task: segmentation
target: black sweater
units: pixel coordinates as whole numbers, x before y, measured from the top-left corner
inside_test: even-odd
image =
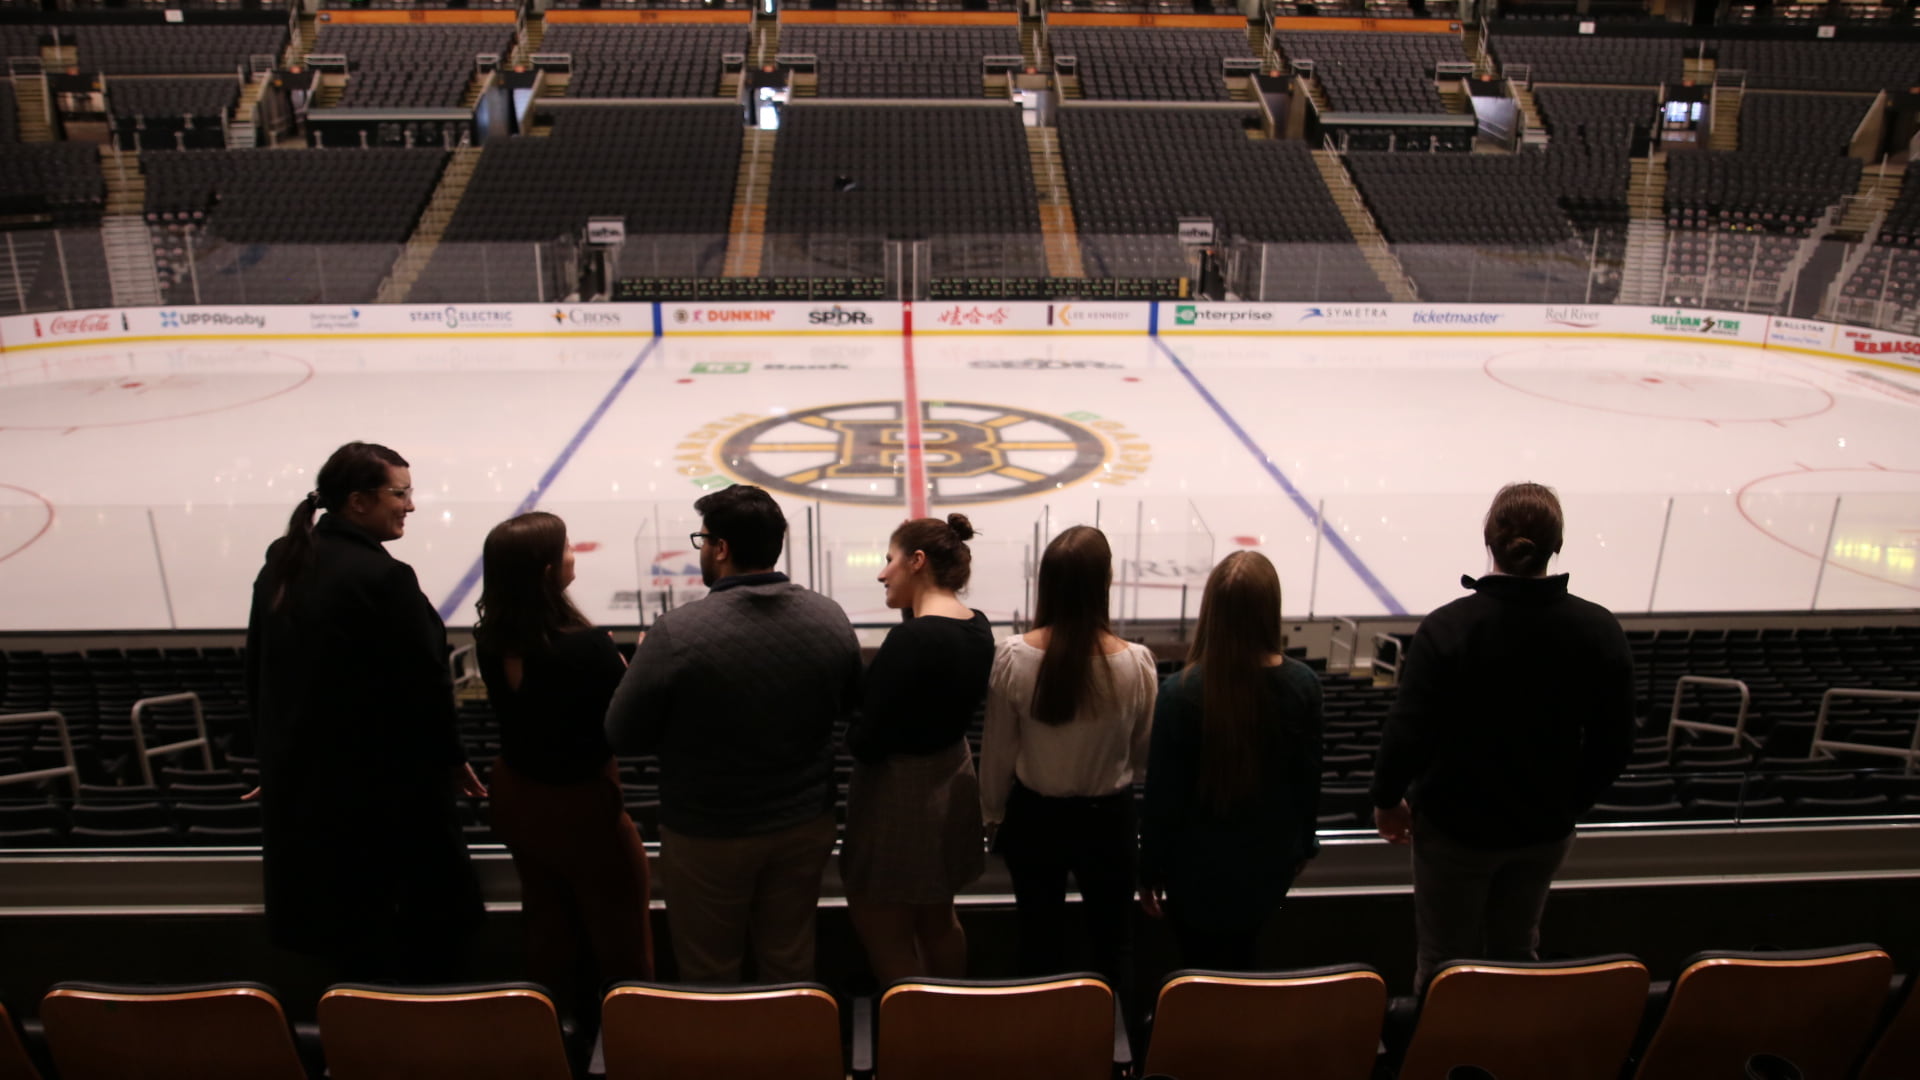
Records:
[[[524,658],[521,685],[516,689],[509,685],[501,657],[482,649],[479,654],[481,672],[500,724],[502,756],[516,773],[545,784],[568,784],[588,779],[603,770],[612,753],[603,728],[608,704],[625,671],[615,641],[603,630],[587,628],[556,635],[549,653]]]
[[[1499,849],[1563,839],[1619,774],[1630,753],[1634,730],[1632,657],[1624,633],[1610,611],[1567,593],[1567,576],[1528,578],[1497,576],[1462,580],[1474,593],[1444,605],[1423,620],[1407,652],[1400,685],[1379,753],[1371,795],[1376,806],[1389,807],[1408,797],[1418,821],[1430,821],[1448,837],[1468,846]]]
[[[962,738],[986,697],[995,651],[990,623],[984,614],[975,610],[969,620],[932,616],[912,618],[891,630],[866,672],[864,708],[847,733],[848,748],[861,762],[876,763],[891,755],[925,755],[944,750]]]

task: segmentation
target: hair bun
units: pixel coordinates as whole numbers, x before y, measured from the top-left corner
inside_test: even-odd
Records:
[[[1531,552],[1536,546],[1533,540],[1525,537],[1519,537],[1512,540],[1508,545],[1508,550],[1515,553],[1524,552]]]
[[[947,516],[947,524],[958,540],[964,542],[971,539],[976,533],[969,519],[964,514],[954,513]]]

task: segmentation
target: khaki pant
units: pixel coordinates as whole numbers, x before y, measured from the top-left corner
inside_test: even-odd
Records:
[[[1503,849],[1475,849],[1443,835],[1429,822],[1416,820],[1412,846],[1415,911],[1418,940],[1415,991],[1420,993],[1444,963],[1457,960],[1536,961],[1540,925],[1554,875],[1572,848],[1573,836],[1542,844]]]
[[[756,981],[767,983],[810,981],[814,978],[815,920],[823,875],[838,833],[833,814],[827,813],[804,824],[764,835],[722,838],[685,836],[663,827],[660,869],[671,938],[680,981],[694,983],[740,983],[743,963],[751,942]]]

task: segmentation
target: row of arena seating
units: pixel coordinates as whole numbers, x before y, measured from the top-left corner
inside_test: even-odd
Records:
[[[1910,309],[1920,304],[1920,173],[1910,167],[1903,180],[1902,186],[1872,247],[1843,285],[1842,296],[1847,300],[1863,304],[1893,303]]]
[[[1364,963],[1260,973],[1179,970],[1162,980],[1137,1054],[1119,993],[1094,974],[1070,973],[1007,981],[917,978],[894,983],[875,1000],[856,999],[845,1024],[839,1000],[822,984],[716,987],[620,981],[609,987],[601,1004],[604,1075],[611,1080],[693,1076],[874,1077],[1100,1077],[1145,1075],[1215,1080],[1254,1074],[1262,1063],[1292,1061],[1327,1079],[1551,1076],[1569,1078],[1824,1077],[1894,1080],[1920,1070],[1920,993],[1879,946],[1861,944],[1790,952],[1708,951],[1689,956],[1670,981],[1654,982],[1646,964],[1626,953],[1535,964],[1458,959],[1445,964],[1419,997],[1390,998],[1382,975]],[[585,1047],[571,1050],[554,999],[530,982],[417,988],[338,983],[318,998],[315,1027],[297,1030],[271,988],[254,982],[155,987],[59,982],[38,1003],[34,1045],[66,1080],[213,1074],[288,1080],[320,1075],[357,1080],[409,1075],[568,1078]],[[10,1017],[0,1014],[0,1067],[15,1077],[38,1076]]]
[[[1874,98],[1868,96],[1813,96],[1793,93],[1763,92],[1744,95],[1740,113],[1740,150],[1782,157],[1795,156],[1830,158],[1845,155]]]
[[[1181,101],[1221,101],[1229,98],[1221,62],[1225,58],[1246,58],[1254,51],[1243,31],[1206,29],[1160,30],[1121,28],[1060,27],[1049,32],[1049,44],[1055,57],[1075,56],[1081,93],[1086,99]]]
[[[12,143],[0,157],[0,206],[6,213],[51,215],[56,222],[77,224],[97,220],[105,205],[106,190],[96,147],[86,143]]]
[[[346,55],[351,66],[345,91],[336,105],[342,108],[389,108],[401,106],[459,107],[474,75],[477,53],[505,57],[513,48],[514,28],[504,24],[437,24],[422,26],[403,26],[324,23],[309,54]]]
[[[1021,55],[1020,35],[1016,27],[892,27],[864,28],[799,25],[781,31],[781,52],[814,55],[818,58],[817,96],[824,98],[979,98],[983,94],[982,57]]]
[[[1871,93],[1883,89],[1902,89],[1920,82],[1920,53],[1907,43],[1864,40],[1818,41],[1782,41],[1499,34],[1496,29],[1489,46],[1502,68],[1527,64],[1534,82],[1648,85],[1677,84],[1683,80],[1683,58],[1703,55],[1715,59],[1719,71],[1743,71],[1750,89],[1849,91]]]
[[[565,95],[571,98],[690,98],[715,96],[723,55],[747,53],[752,32],[746,26],[636,26],[562,23],[549,28],[542,41],[541,52],[571,55],[572,65]]]
[[[1275,35],[1274,44],[1290,62],[1311,60],[1332,112],[1371,112],[1444,114],[1447,110],[1434,84],[1436,64],[1466,62],[1459,38],[1452,34],[1413,34],[1350,32],[1282,32]]]

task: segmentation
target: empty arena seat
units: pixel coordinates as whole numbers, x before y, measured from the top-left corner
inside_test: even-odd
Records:
[[[317,1011],[329,1074],[337,1080],[411,1080],[431,1076],[456,1076],[477,1080],[570,1080],[571,1074],[553,1004],[544,989],[528,982],[409,988],[353,984],[336,984],[321,997]]]
[[[1788,93],[1753,92],[1743,96],[1739,122],[1741,150],[1782,155],[1838,157],[1844,155],[1874,99],[1869,95],[1835,96]]]
[[[1749,88],[1808,91],[1850,91],[1870,94],[1880,90],[1905,88],[1920,83],[1920,59],[1908,43],[1854,39],[1825,41],[1728,39],[1706,44],[1716,52],[1720,69],[1744,71]]]
[[[1193,1080],[1235,1080],[1248,1074],[1251,1062],[1282,1063],[1287,1071],[1328,1080],[1363,1080],[1372,1075],[1387,999],[1384,980],[1370,967],[1356,964],[1266,973],[1235,973],[1193,970],[1175,971],[1162,986],[1155,1006],[1152,1039],[1143,1072]]]
[[[647,26],[559,23],[548,28],[540,46],[543,53],[567,53],[573,60],[565,95],[570,98],[690,98],[715,96],[723,54],[745,54],[750,48],[751,30],[745,25],[707,26]]]
[[[1434,83],[1438,63],[1465,63],[1468,59],[1457,34],[1285,31],[1274,34],[1274,43],[1290,62],[1312,60],[1313,74],[1324,91],[1330,112],[1365,113],[1444,114],[1448,111]]]
[[[208,1077],[247,1077],[262,1080],[303,1080],[308,1075],[296,1050],[290,1026],[271,988],[250,982],[144,987],[77,982],[56,983],[40,1004],[40,1017],[62,1080],[120,1080],[136,1076],[152,1080],[197,1080]]]
[[[1116,1014],[1113,993],[1099,977],[1088,974],[1029,980],[966,980],[920,979],[893,984],[882,996],[877,1014],[877,1075],[904,1080],[968,1080],[988,1076],[1017,1080],[1107,1080],[1114,1068]]]
[[[818,59],[817,97],[824,98],[898,98],[905,99],[978,98],[983,96],[982,61],[985,56],[1019,56],[1023,52],[1017,27],[850,27],[801,25],[783,28],[780,45],[782,53],[814,54]]]
[[[64,29],[77,49],[77,67],[84,72],[117,75],[229,74],[248,65],[250,57],[264,55],[278,58],[287,43],[288,31],[284,21],[265,24],[88,24]]]
[[[1920,1075],[1920,988],[1920,976],[1910,972],[1905,978],[1901,990],[1858,1075],[1856,1080],[1895,1080]]]
[[[1599,36],[1557,37],[1493,33],[1489,47],[1503,69],[1520,64],[1529,65],[1533,82],[1640,85],[1653,86],[1680,82],[1683,77],[1683,41],[1674,38],[1605,37]]]
[[[1549,1075],[1567,1080],[1614,1080],[1626,1060],[1646,1002],[1650,979],[1646,967],[1632,956],[1619,955],[1545,963],[1486,963],[1466,960],[1443,965],[1425,991],[1417,1025],[1398,1075],[1403,1080],[1444,1080],[1455,1066],[1476,1065],[1498,1076]]]
[[[1081,92],[1086,99],[1153,101],[1229,101],[1221,60],[1248,57],[1254,52],[1245,34],[1236,30],[1061,27],[1048,33],[1050,48],[1055,56],[1075,56]]]
[[[513,48],[514,26],[502,23],[409,25],[324,23],[308,54],[345,55],[350,63],[347,84],[335,107],[345,108],[459,107],[475,75],[477,54],[507,55]]]
[[[838,1006],[826,987],[813,983],[729,988],[690,987],[641,982],[620,982],[609,990],[602,1006],[602,1036],[608,1080],[748,1080],[776,1076],[788,1080],[840,1080],[844,1076]]]
[[[1666,1012],[1635,1073],[1637,1080],[1688,1080],[1711,1075],[1737,1075],[1748,1058],[1757,1053],[1774,1053],[1795,1062],[1809,1080],[1844,1077],[1862,1052],[1887,996],[1893,963],[1885,952],[1869,944],[1832,949],[1785,952],[1702,952],[1689,959],[1672,989]]]

